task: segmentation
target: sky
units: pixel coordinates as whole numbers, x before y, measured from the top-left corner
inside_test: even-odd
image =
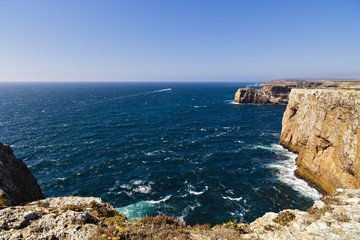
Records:
[[[360,0],[354,0],[177,0],[79,0],[75,1],[65,0],[6,1],[0,0],[0,81],[221,81],[266,81],[282,78],[360,78]]]

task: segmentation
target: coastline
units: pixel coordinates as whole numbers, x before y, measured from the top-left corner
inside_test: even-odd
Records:
[[[146,217],[138,221],[130,221],[125,217],[114,210],[112,206],[103,202],[99,199],[79,197],[50,198],[36,201],[21,206],[7,207],[0,210],[3,221],[0,221],[0,237],[6,238],[15,236],[29,238],[35,236],[77,239],[81,236],[85,239],[105,239],[112,238],[117,239],[130,237],[172,239],[181,237],[191,239],[215,239],[220,236],[230,239],[252,239],[256,237],[263,239],[275,239],[304,237],[313,238],[330,238],[334,236],[341,238],[352,238],[360,235],[360,225],[358,221],[360,214],[360,208],[356,205],[360,200],[360,193],[359,189],[349,190],[338,189],[334,194],[324,196],[305,212],[297,210],[284,210],[279,213],[267,213],[263,216],[248,224],[242,224],[230,221],[213,226],[204,225],[188,226],[176,220],[165,216],[151,217]],[[289,116],[294,116],[290,103],[287,108]],[[299,148],[299,154],[303,154],[303,148]],[[296,109],[297,114],[302,111]],[[284,113],[284,119],[288,116]],[[293,148],[298,146],[293,144]],[[57,223],[55,227],[53,222]],[[309,101],[306,106],[310,105]]]

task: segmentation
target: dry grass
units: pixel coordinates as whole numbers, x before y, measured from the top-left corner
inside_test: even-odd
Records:
[[[273,219],[274,222],[284,226],[287,225],[296,218],[296,215],[290,211],[284,211],[280,213],[275,217],[277,218]]]

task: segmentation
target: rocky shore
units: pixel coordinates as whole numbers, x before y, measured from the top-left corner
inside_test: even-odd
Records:
[[[16,158],[10,146],[0,143],[0,240],[11,239],[151,239],[210,239],[352,239],[360,239],[360,192],[359,188],[360,150],[359,126],[360,120],[360,91],[354,88],[352,90],[336,89],[291,89],[288,106],[284,114],[280,144],[299,154],[296,164],[300,167],[296,173],[310,182],[329,195],[324,196],[305,212],[297,210],[284,210],[279,213],[268,213],[249,224],[228,222],[214,226],[204,225],[189,226],[167,216],[148,217],[135,221],[130,221],[118,212],[109,204],[98,198],[73,196],[52,198],[45,198],[36,180],[23,161]]]

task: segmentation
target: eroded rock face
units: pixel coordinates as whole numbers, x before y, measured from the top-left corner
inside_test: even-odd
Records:
[[[0,240],[15,239],[90,239],[95,235],[101,220],[107,217],[112,217],[118,214],[112,206],[104,202],[100,198],[88,197],[61,197],[57,198],[50,198],[32,202],[23,206],[10,207],[0,210]]]
[[[2,207],[21,204],[44,198],[44,195],[37,182],[35,178],[26,165],[22,160],[18,159],[14,156],[13,152],[9,145],[4,144],[0,143],[0,208]]]
[[[264,104],[268,103],[277,104],[283,104],[287,103],[288,95],[291,89],[291,86],[287,85],[267,85],[260,89],[253,89],[248,87],[246,88],[241,88],[236,92],[234,102],[241,103],[249,103]]]
[[[296,163],[299,167],[295,174],[308,180],[326,193],[334,193],[337,188],[351,188],[355,189],[360,187],[360,91],[353,90],[329,89],[316,89],[312,90],[300,89],[293,89],[290,94],[288,105],[283,117],[281,138],[280,143],[285,147],[292,151],[300,153]]]
[[[245,88],[239,88],[235,95],[234,102],[239,103],[270,104],[287,104],[290,91],[295,88],[333,88],[342,87],[347,88],[357,86],[354,82],[348,82],[344,83],[341,81],[314,80],[303,80],[305,79],[294,80],[278,79],[280,80],[275,80],[265,83],[255,85],[258,86],[265,86],[261,89]]]

